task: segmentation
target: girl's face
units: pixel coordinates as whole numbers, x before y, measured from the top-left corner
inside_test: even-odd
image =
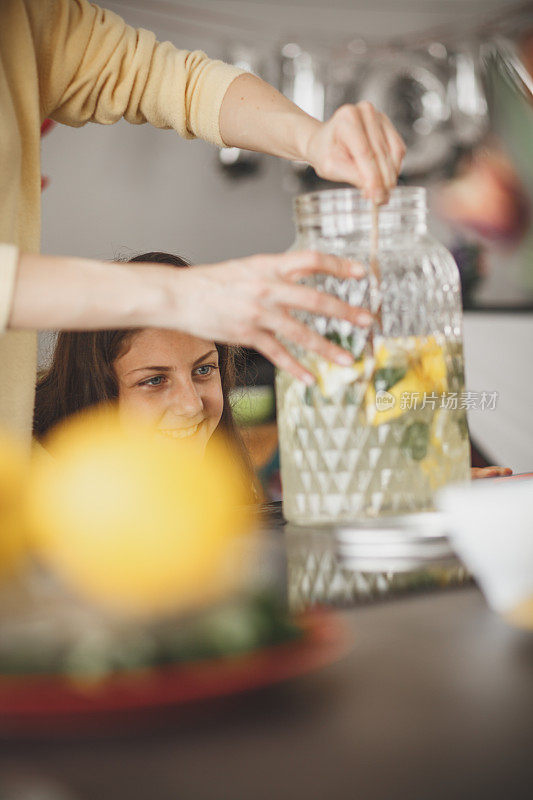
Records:
[[[118,402],[119,412],[140,416],[154,427],[158,433],[166,437],[195,445],[195,450],[203,453],[208,442],[220,421],[223,409],[223,394],[218,363],[219,357],[215,344],[180,332],[157,329],[146,329],[134,334],[127,350],[114,361],[114,367],[119,389]]]

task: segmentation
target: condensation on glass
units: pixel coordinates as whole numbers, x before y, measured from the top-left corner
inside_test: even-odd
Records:
[[[434,494],[442,485],[469,478],[470,453],[466,413],[460,402],[464,386],[461,303],[459,273],[451,254],[428,233],[425,189],[419,188],[396,188],[388,204],[380,209],[378,245],[379,286],[369,264],[372,233],[372,205],[354,188],[306,194],[295,199],[296,249],[310,248],[351,258],[367,266],[366,278],[340,280],[324,274],[306,278],[304,282],[372,311],[377,322],[369,329],[356,328],[346,321],[307,314],[299,315],[310,327],[351,352],[355,361],[352,367],[340,367],[306,351],[292,350],[317,378],[312,388],[281,371],[276,380],[284,517],[295,524],[327,523],[433,509]]]

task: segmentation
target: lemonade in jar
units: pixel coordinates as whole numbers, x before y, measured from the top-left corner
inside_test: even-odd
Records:
[[[314,375],[317,382],[309,388],[286,372],[278,372],[276,384],[284,517],[295,524],[319,524],[430,510],[436,490],[448,483],[469,479],[470,451],[464,396],[461,295],[458,269],[450,253],[427,233],[425,191],[420,188],[400,188],[393,190],[389,203],[378,211],[354,188],[300,195],[295,201],[296,247],[316,249],[354,259],[368,266],[365,279],[342,279],[321,275],[305,278],[305,282],[373,312],[376,322],[370,329],[355,328],[346,321],[302,313],[301,318],[314,329],[353,354],[353,366],[341,367],[309,352],[295,351],[297,356]]]

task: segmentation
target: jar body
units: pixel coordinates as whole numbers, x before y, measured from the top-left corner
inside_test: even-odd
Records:
[[[309,352],[292,351],[315,374],[316,384],[309,388],[285,372],[279,372],[276,381],[284,517],[295,524],[316,524],[433,509],[434,492],[447,483],[469,479],[470,453],[465,407],[461,407],[464,379],[462,343],[462,316],[459,273],[451,254],[426,232],[424,189],[395,189],[390,204],[379,213],[378,279],[369,267],[372,221],[371,206],[354,190],[337,190],[304,196],[303,224],[299,224],[297,207],[297,249],[313,249],[348,257],[367,266],[366,278],[341,280],[320,274],[304,282],[374,312],[378,321],[371,329],[353,328],[349,322],[302,313],[301,318],[312,328],[353,353],[354,367],[338,367]]]

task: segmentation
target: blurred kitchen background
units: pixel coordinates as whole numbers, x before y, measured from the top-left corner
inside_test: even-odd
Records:
[[[533,344],[533,230],[530,222],[533,193],[533,4],[486,0],[278,0],[104,0],[100,3],[121,15],[132,25],[147,28],[184,49],[203,49],[211,56],[234,62],[263,76],[315,117],[326,118],[342,103],[367,99],[390,116],[409,146],[401,182],[428,187],[434,232],[453,251],[462,274],[468,390],[499,392],[496,410],[470,413],[471,433],[480,459],[522,471],[533,469],[533,379],[530,367]],[[144,251],[165,249],[198,263],[287,249],[293,238],[291,202],[295,193],[329,187],[303,166],[232,149],[220,152],[205,143],[182,141],[175,133],[122,123],[108,127],[89,125],[76,131],[60,125],[49,129],[43,143],[43,252],[108,259],[125,258]],[[265,364],[251,355],[257,382],[269,384],[272,376]],[[40,363],[45,365],[54,338],[45,333],[40,339]],[[261,456],[264,468],[274,452],[270,442]]]

